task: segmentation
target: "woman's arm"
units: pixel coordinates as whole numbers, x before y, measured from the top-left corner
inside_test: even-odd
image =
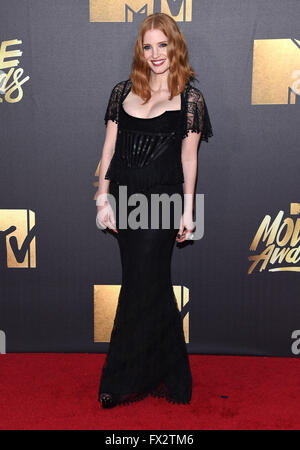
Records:
[[[184,211],[188,213],[193,213],[193,203],[197,173],[197,164],[198,158],[197,151],[201,133],[197,133],[189,132],[188,136],[182,140],[182,148],[181,157],[184,176],[183,190],[185,195],[184,207]]]
[[[180,235],[175,239],[179,242],[185,241],[186,236],[186,230],[194,230],[193,214],[193,210],[195,186],[197,174],[197,165],[198,159],[197,150],[201,135],[201,133],[196,133],[189,131],[188,136],[183,139],[182,142],[181,158],[184,176],[183,190],[184,194],[184,210],[180,227],[178,234]]]
[[[118,124],[111,120],[108,120],[106,130],[105,140],[103,145],[101,161],[99,173],[99,179],[98,190],[96,196],[97,198],[100,194],[104,200],[109,192],[109,188],[110,180],[105,179],[105,175],[106,173],[114,153],[117,135]],[[97,212],[101,208],[97,205]]]

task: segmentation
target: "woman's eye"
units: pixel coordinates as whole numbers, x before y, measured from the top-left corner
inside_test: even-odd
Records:
[[[147,45],[143,47],[143,50],[149,50],[151,46],[149,45]],[[167,43],[162,43],[161,42],[160,47],[166,47],[167,45]]]

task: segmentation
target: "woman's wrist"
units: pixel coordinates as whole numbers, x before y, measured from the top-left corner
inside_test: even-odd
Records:
[[[108,206],[108,202],[104,204],[99,206],[96,206],[97,210],[97,213],[102,210],[104,209]]]
[[[105,206],[108,202],[108,194],[106,193],[101,193],[96,196],[96,204],[97,208],[99,206]]]
[[[193,216],[193,209],[187,208],[188,209],[184,208],[183,214],[186,216],[194,217]]]
[[[193,214],[193,196],[194,198],[193,194],[184,194],[184,213],[187,214]]]

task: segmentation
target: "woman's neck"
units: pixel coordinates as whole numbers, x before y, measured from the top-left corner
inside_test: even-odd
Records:
[[[156,92],[168,90],[168,78],[169,70],[166,70],[164,73],[160,74],[151,73],[149,83],[151,91]]]

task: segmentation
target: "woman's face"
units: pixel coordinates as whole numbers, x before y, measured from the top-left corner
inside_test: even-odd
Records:
[[[151,70],[157,74],[162,73],[169,69],[170,63],[167,54],[167,49],[168,41],[167,37],[161,30],[157,29],[153,29],[145,32],[143,40],[143,54],[149,65]]]

